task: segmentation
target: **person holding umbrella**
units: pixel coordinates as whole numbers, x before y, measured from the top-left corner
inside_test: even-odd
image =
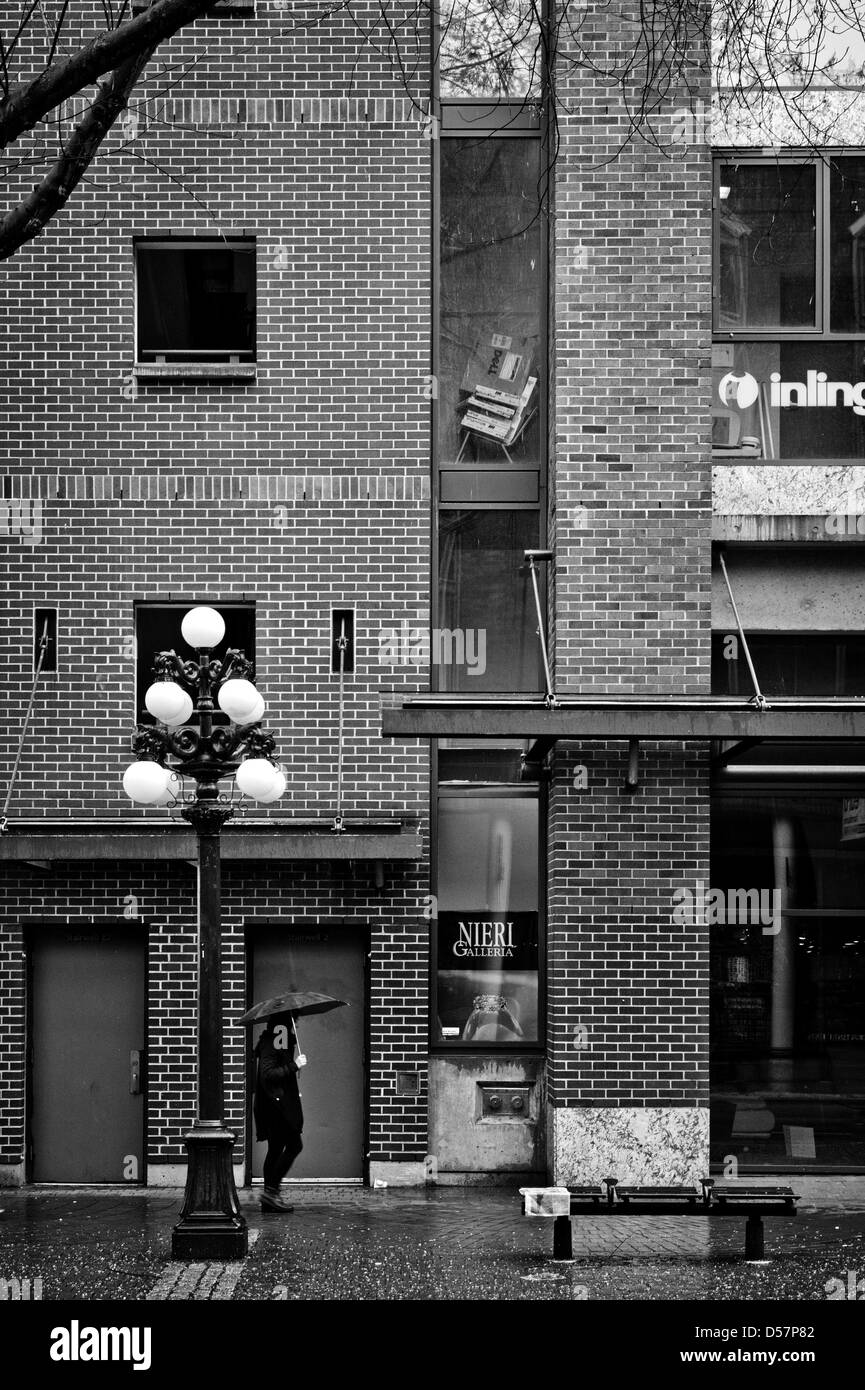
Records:
[[[292,1014],[271,1015],[255,1049],[258,1064],[253,1109],[257,1139],[269,1144],[263,1166],[264,1190],[260,1205],[263,1211],[290,1213],[294,1208],[281,1199],[279,1187],[302,1150],[303,1114],[297,1076],[306,1059],[299,1051],[296,1059],[297,1037]]]
[[[280,1185],[303,1148],[302,1133],[304,1120],[297,1078],[298,1070],[306,1064],[306,1058],[299,1048],[295,1019],[298,1014],[320,1013],[344,1006],[344,1002],[322,994],[291,992],[252,1006],[239,1022],[248,1026],[266,1019],[266,1026],[254,1050],[258,1063],[253,1105],[257,1140],[269,1144],[263,1166],[264,1190],[260,1205],[264,1212],[290,1213],[294,1208],[280,1197]]]

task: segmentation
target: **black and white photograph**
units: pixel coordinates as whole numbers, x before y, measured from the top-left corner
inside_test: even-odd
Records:
[[[298,1374],[296,1317],[283,1303],[360,1305],[331,1358],[323,1321],[308,1324],[309,1355],[336,1374],[339,1355],[382,1338],[368,1305],[439,1303],[494,1321],[483,1347],[572,1338],[601,1373],[665,1375],[712,1362],[850,1372],[865,1298],[865,5],[860,0],[0,0],[0,1336],[29,1374]],[[521,1335],[498,1318],[496,1304],[554,1304]],[[456,1342],[417,1331],[452,1376]]]

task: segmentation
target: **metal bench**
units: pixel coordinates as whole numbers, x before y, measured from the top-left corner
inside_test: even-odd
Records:
[[[567,1260],[573,1259],[572,1218],[579,1216],[602,1216],[691,1215],[713,1218],[746,1217],[745,1256],[750,1261],[764,1258],[764,1216],[796,1218],[798,1196],[788,1187],[717,1186],[712,1178],[702,1178],[700,1190],[686,1186],[620,1186],[616,1178],[605,1178],[602,1186],[582,1186],[555,1188],[520,1188],[524,1215],[553,1219],[553,1258]]]

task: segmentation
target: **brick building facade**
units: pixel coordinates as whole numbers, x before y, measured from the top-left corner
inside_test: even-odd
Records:
[[[154,642],[171,646],[184,609],[205,602],[243,621],[288,786],[276,808],[243,802],[223,837],[226,1104],[240,1182],[257,1174],[249,1111],[249,1037],[236,1021],[262,989],[315,980],[353,994],[354,1009],[303,1029],[309,1056],[307,1177],[420,1182],[534,1178],[696,1180],[710,1165],[710,923],[676,917],[676,892],[715,880],[712,798],[726,725],[687,722],[728,690],[713,682],[713,644],[732,627],[711,543],[756,544],[759,517],[713,518],[713,440],[713,161],[705,142],[673,139],[678,116],[709,98],[696,55],[688,91],[671,91],[661,112],[663,146],[628,137],[628,113],[600,77],[563,68],[557,157],[549,175],[549,132],[532,100],[465,99],[444,86],[430,121],[429,36],[417,36],[417,86],[410,91],[344,12],[299,31],[279,7],[229,7],[172,41],[165,54],[183,75],[167,87],[153,72],[136,116],[64,214],[4,265],[4,492],[5,784],[24,728],[42,609],[56,614],[55,669],[41,674],[4,832],[0,961],[0,1173],[3,1181],[182,1181],[184,1133],[195,1116],[196,966],[194,845],[176,811],[133,808],[120,785]],[[101,972],[120,1013],[130,977],[142,1012],[138,1042],[108,1017],[104,1035],[145,1060],[126,1128],[64,1156],[52,1099],[63,1095],[69,979],[82,989]],[[467,420],[473,361],[488,346],[507,355],[525,396],[507,441]],[[560,702],[642,697],[647,708],[626,728],[543,723]],[[223,276],[220,351],[182,337],[171,277],[185,277],[188,325]],[[825,632],[855,633],[859,551],[834,545],[827,586],[845,569]],[[790,620],[779,548],[768,551],[763,632],[810,631],[807,604]],[[546,702],[526,550],[550,548],[554,561],[538,560],[556,699]],[[346,677],[341,808],[334,611],[354,617],[353,669]],[[711,1148],[720,1162],[772,1088],[738,1076],[737,1118]],[[605,7],[589,8],[580,39],[602,57],[631,31]],[[816,1126],[795,1110],[773,1116],[776,1148],[741,1162],[783,1167],[794,1158],[783,1128]],[[805,573],[821,562],[792,505],[776,513],[773,540],[807,545]],[[482,956],[498,922],[507,923],[520,969]],[[826,1163],[860,1162],[857,1118],[847,1125]],[[97,1053],[95,1015],[68,1046],[83,1067]],[[467,643],[461,668],[434,648],[442,631]],[[428,691],[440,702],[442,724],[410,710]],[[789,980],[780,954],[769,968],[777,1004]],[[344,1070],[355,1098],[327,1101]],[[822,792],[850,796],[851,769]],[[317,1043],[335,1072],[314,1077]],[[484,670],[468,650],[484,630]],[[660,737],[656,705],[674,711]],[[719,1016],[732,1016],[725,974]],[[800,1095],[790,1074],[776,1095]]]

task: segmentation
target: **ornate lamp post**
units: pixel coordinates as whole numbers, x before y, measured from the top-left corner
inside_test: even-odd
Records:
[[[138,758],[124,773],[123,786],[133,802],[162,806],[185,801],[181,814],[196,830],[198,850],[198,934],[199,956],[198,1030],[198,1110],[194,1128],[185,1135],[188,1158],[187,1183],[180,1221],[173,1231],[172,1252],[174,1259],[239,1259],[247,1254],[247,1226],[240,1210],[233,1174],[232,1151],[235,1135],[224,1126],[224,1107],[221,966],[221,829],[232,813],[231,799],[218,791],[219,780],[233,773],[239,790],[261,802],[275,802],[285,790],[286,777],[272,760],[275,739],[259,727],[265,703],[250,680],[252,666],[240,650],[229,649],[223,663],[210,656],[225,634],[225,623],[213,608],[197,607],[185,615],[182,626],[183,639],[197,651],[197,660],[184,662],[172,651],[158,653],[153,668],[155,679],[145,695],[146,708],[160,724],[138,728],[132,743]],[[233,723],[213,728],[214,701]],[[182,777],[194,778],[195,794],[184,795]],[[185,724],[196,713],[197,725]]]

